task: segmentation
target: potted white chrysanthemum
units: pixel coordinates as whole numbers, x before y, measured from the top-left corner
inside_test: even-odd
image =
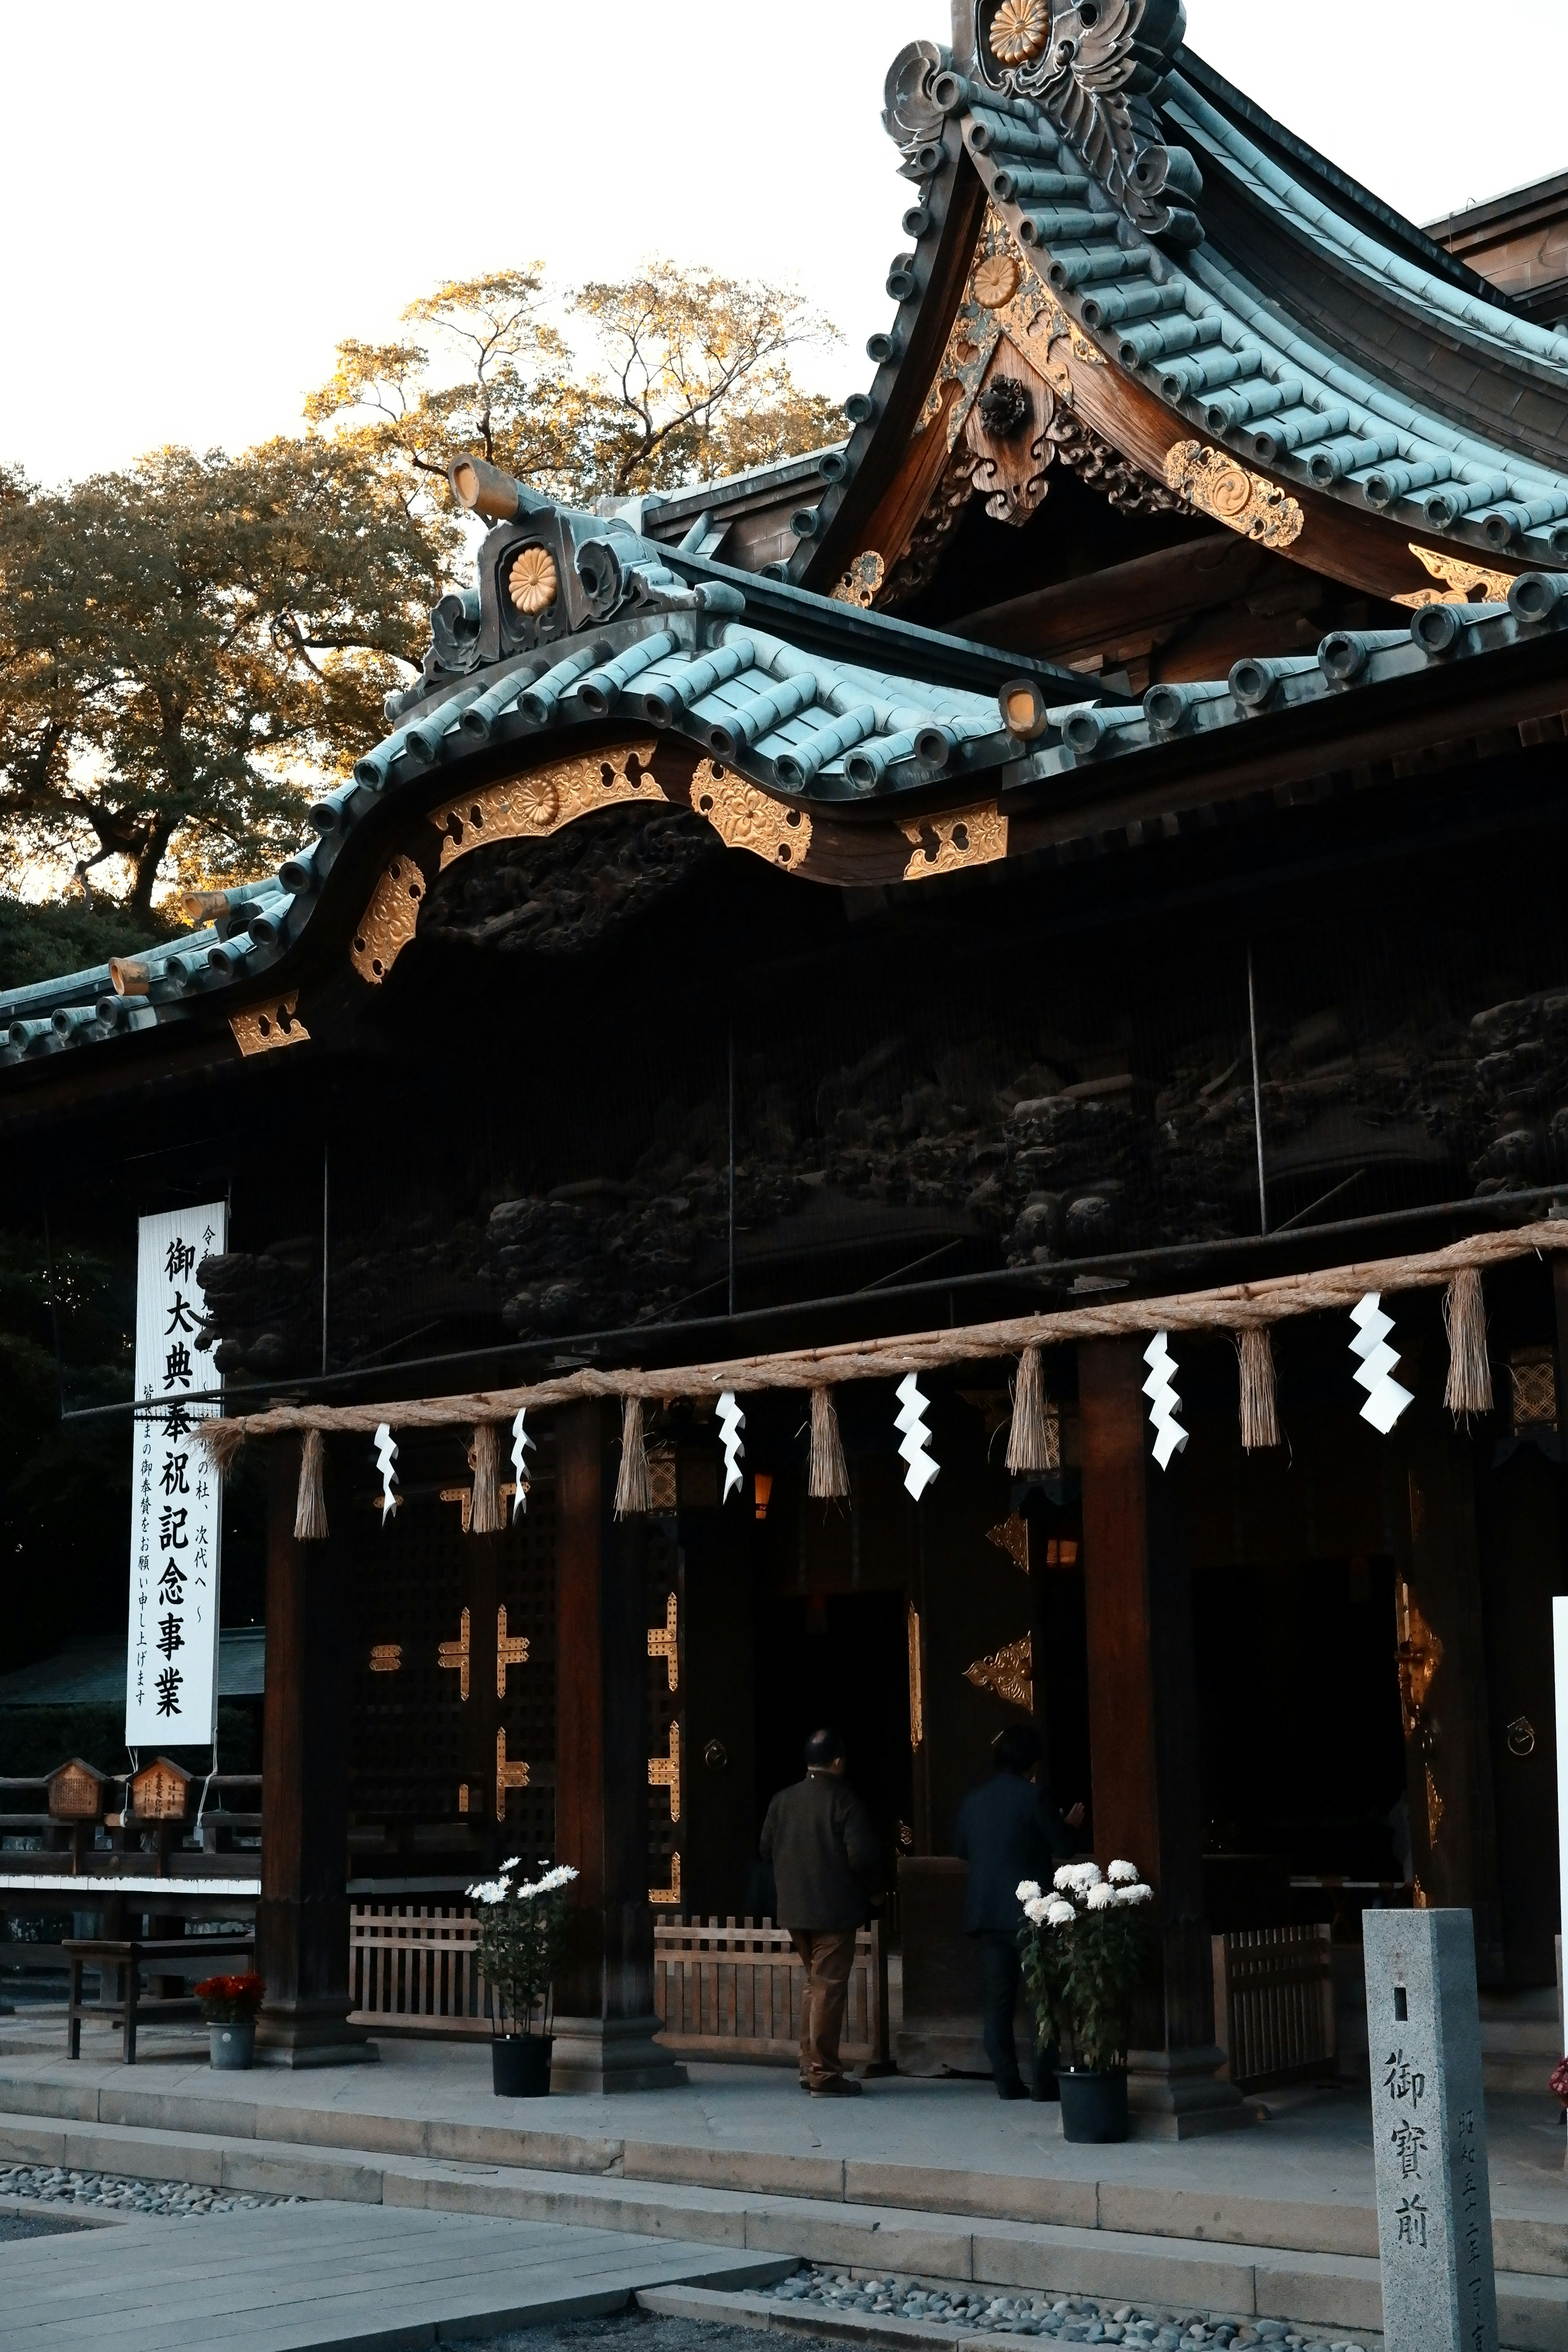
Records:
[[[492,2026],[492,2082],[497,2095],[532,2096],[547,2095],[550,2087],[552,1984],[570,1912],[566,1890],[579,1874],[569,1865],[541,1865],[542,1875],[531,1881],[513,1879],[521,1858],[512,1857],[495,1879],[476,1884],[467,1891],[480,1907],[477,1955]]]
[[[1104,1874],[1092,1861],[1068,1864],[1058,1871],[1049,1894],[1029,1880],[1016,1889],[1026,1915],[1020,1936],[1024,1976],[1035,2018],[1037,2046],[1070,2047],[1074,2063],[1058,2070],[1064,2137],[1095,2143],[1126,2139],[1128,2129],[1126,2064],[1134,2007],[1150,1974],[1152,1957],[1147,1909],[1154,1893],[1130,1862],[1113,1861]]]

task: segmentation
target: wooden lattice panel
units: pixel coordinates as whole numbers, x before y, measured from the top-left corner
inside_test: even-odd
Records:
[[[351,1734],[351,1804],[359,1823],[488,1825],[531,1868],[554,1848],[555,1594],[553,1489],[536,1479],[525,1514],[496,1538],[465,1535],[461,1506],[410,1476],[408,1498],[384,1529],[376,1511],[354,1512],[353,1706]],[[515,1785],[511,1769],[497,1790],[500,1735],[509,1768],[528,1764],[528,1785]]]
[[[666,1909],[679,1907],[680,1897],[679,1859],[684,1842],[685,1781],[689,1762],[684,1751],[684,1590],[679,1549],[665,1528],[650,1528],[647,1592],[647,1648],[648,1882],[650,1899]]]

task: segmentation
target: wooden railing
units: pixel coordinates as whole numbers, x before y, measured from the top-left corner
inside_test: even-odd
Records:
[[[1233,1931],[1212,1938],[1216,2039],[1226,2055],[1228,2077],[1241,2088],[1255,2089],[1314,2079],[1333,2080],[1336,2051],[1331,1931],[1326,1924]]]
[[[785,2063],[798,2058],[804,1969],[785,1930],[771,1924],[655,1920],[655,2004],[664,2044],[689,2056]],[[476,1951],[478,1926],[469,1909],[355,1903],[350,1906],[350,1979],[353,2024],[426,2033],[484,2036],[490,2029]],[[889,2047],[886,1955],[878,1924],[859,1932],[847,1991],[842,2056],[848,2064],[886,2065]]]
[[[724,1921],[658,1920],[655,1924],[655,2008],[660,2021],[659,2041],[672,2050],[688,2055],[782,2063],[798,2060],[804,1969],[784,1928],[731,1918]],[[859,1930],[849,1982],[841,2053],[847,2064],[886,2065],[889,2049],[887,1963],[879,1924]]]
[[[491,2031],[476,1952],[478,1924],[468,1908],[413,1907],[354,1903],[350,1906],[350,1986],[354,2005],[349,2022],[372,2027],[403,2026],[419,2032],[482,2036]]]

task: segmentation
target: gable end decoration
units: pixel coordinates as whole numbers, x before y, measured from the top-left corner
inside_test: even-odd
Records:
[[[993,89],[1037,103],[1130,220],[1146,234],[1190,247],[1203,242],[1203,228],[1186,199],[1201,194],[1201,178],[1190,152],[1167,147],[1149,101],[1168,79],[1187,26],[1184,0],[975,0],[973,51],[978,72]],[[959,95],[956,75],[937,74],[931,88],[938,104]]]

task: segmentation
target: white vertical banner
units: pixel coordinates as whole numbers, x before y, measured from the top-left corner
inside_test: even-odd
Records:
[[[136,1402],[125,1738],[129,1747],[210,1744],[216,1732],[222,1480],[195,1435],[198,1423],[221,1412],[219,1404],[190,1404],[192,1395],[222,1386],[210,1354],[197,1353],[195,1340],[206,1309],[196,1275],[204,1259],[226,1248],[226,1203],[219,1202],[140,1220],[134,1381]]]
[[[1568,1597],[1557,1596],[1552,1601],[1555,1666],[1556,1732],[1555,1748],[1560,1832],[1561,1924],[1564,1969],[1568,1969]],[[1568,2043],[1568,2030],[1563,2037]]]

